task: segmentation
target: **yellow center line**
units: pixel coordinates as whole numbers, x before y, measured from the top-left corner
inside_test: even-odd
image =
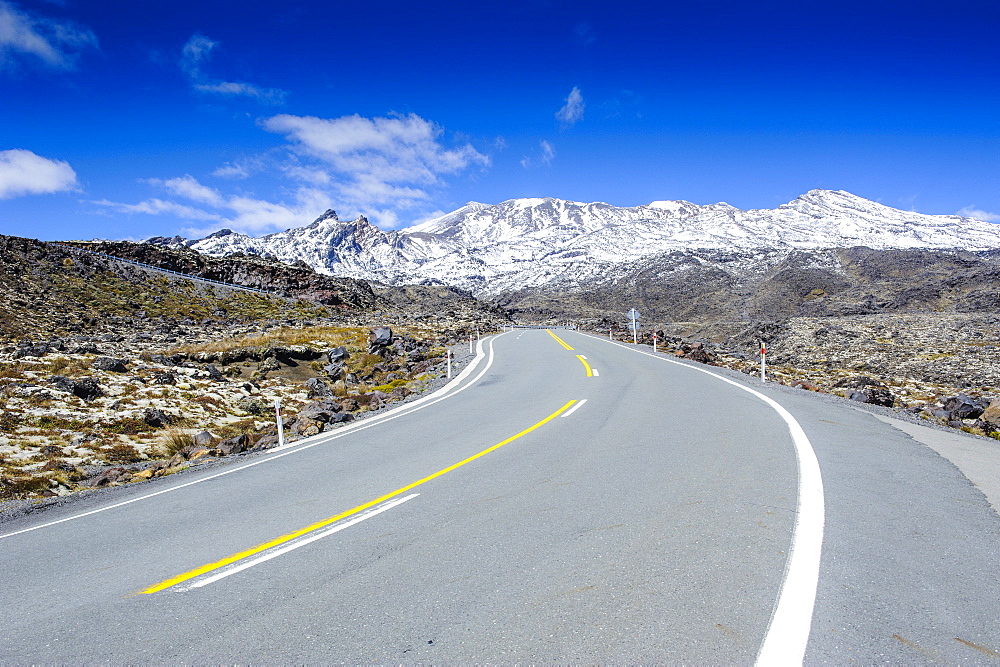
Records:
[[[574,349],[566,343],[560,338],[550,329],[546,329],[547,332],[561,345],[567,350],[573,351]]]
[[[507,439],[461,461],[410,484],[346,511],[259,545],[173,577],[140,591],[143,594],[152,594],[259,553],[329,525],[379,504],[469,463],[514,441],[538,428],[557,417],[576,403],[575,398],[547,417],[526,429]]]
[[[586,359],[581,355],[576,355],[577,357],[583,364],[586,370],[587,377],[593,377],[593,373],[592,369]]]

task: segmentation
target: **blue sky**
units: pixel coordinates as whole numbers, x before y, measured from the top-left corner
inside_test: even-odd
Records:
[[[813,188],[843,189],[890,206],[941,215],[961,212],[1000,223],[1000,4],[995,0],[867,2],[758,1],[610,2],[531,0],[496,2],[257,2],[80,0],[0,1],[0,233],[47,239],[200,236],[224,226],[256,235],[307,224],[329,207],[345,219],[364,214],[384,228],[402,227],[473,201],[496,203],[510,198],[548,196],[629,206],[670,198],[705,204],[724,201],[743,209],[776,207]]]

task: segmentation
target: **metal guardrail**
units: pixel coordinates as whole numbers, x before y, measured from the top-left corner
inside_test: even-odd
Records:
[[[219,285],[235,289],[285,298],[278,293],[267,290],[238,285],[163,268],[124,258],[86,249],[54,242],[47,243],[69,250],[80,252],[134,265],[146,269],[182,277],[186,279]]]

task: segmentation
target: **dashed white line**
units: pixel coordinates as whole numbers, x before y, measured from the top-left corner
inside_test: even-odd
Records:
[[[560,416],[563,417],[567,417],[574,413],[578,409],[585,403],[587,402],[587,399],[581,399],[571,408]]]

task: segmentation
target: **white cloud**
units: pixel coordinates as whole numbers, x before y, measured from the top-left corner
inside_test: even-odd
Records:
[[[556,119],[565,126],[571,126],[583,118],[585,108],[585,104],[580,89],[574,86],[565,101],[565,104],[555,114]]]
[[[957,212],[958,215],[984,221],[995,223],[1000,223],[1000,214],[992,213],[976,208],[973,206],[966,206]]]
[[[541,140],[540,145],[542,153],[541,158],[542,162],[547,165],[551,164],[552,160],[555,156],[555,151],[553,146],[546,140]]]
[[[45,194],[79,189],[76,174],[67,162],[47,159],[27,150],[19,149],[0,151],[0,199],[32,194]]]
[[[261,125],[268,130],[288,137],[284,157],[276,159],[274,151],[229,163],[211,173],[219,178],[245,178],[263,171],[274,172],[291,182],[282,201],[267,201],[244,191],[234,194],[204,184],[189,174],[169,179],[148,179],[143,182],[169,194],[132,204],[101,201],[93,203],[123,212],[173,216],[195,223],[212,222],[190,232],[210,232],[225,226],[245,233],[266,232],[306,224],[330,207],[352,216],[361,213],[383,228],[395,228],[401,224],[400,211],[408,211],[412,220],[436,209],[432,199],[436,190],[444,186],[445,177],[473,166],[488,166],[491,160],[463,141],[447,146],[441,136],[445,133],[438,125],[412,114],[385,118],[366,118],[357,115],[331,119],[280,115],[262,120]],[[197,72],[208,45],[193,41],[188,69]],[[547,155],[546,162],[554,153],[550,145]]]
[[[574,28],[574,34],[578,40],[582,45],[586,46],[597,40],[596,33],[591,23],[587,21],[584,21],[577,24]]]
[[[287,93],[279,89],[262,87],[243,82],[220,81],[209,78],[203,68],[210,59],[212,52],[220,44],[196,32],[184,45],[179,63],[180,67],[190,78],[194,89],[200,92],[237,96],[253,97],[263,102],[282,105]]]
[[[526,169],[541,165],[547,166],[551,164],[556,154],[554,147],[551,143],[546,140],[539,141],[540,152],[536,159],[526,155],[520,162],[521,166]]]
[[[381,206],[408,210],[431,198],[427,188],[442,185],[442,175],[456,173],[473,165],[488,166],[491,160],[468,144],[447,148],[441,141],[442,129],[432,122],[415,115],[369,118],[355,115],[329,119],[282,114],[264,120],[261,125],[269,131],[285,135],[301,157],[315,160],[319,165],[312,168],[314,172],[332,173],[341,178],[330,177],[340,199],[348,205],[371,215]],[[387,214],[383,214],[382,224],[389,224]]]
[[[89,47],[97,47],[97,39],[93,32],[65,21],[61,22],[27,14],[12,3],[0,0],[0,69],[13,65],[16,56],[26,55],[38,59],[46,65],[58,69],[70,70],[74,68],[76,59],[81,51]]]
[[[168,201],[157,198],[153,198],[134,204],[129,204],[111,201],[106,199],[92,201],[91,203],[123,213],[133,214],[137,213],[154,215],[169,214],[187,220],[212,221],[226,221],[223,216],[192,207],[179,204],[172,201]]]
[[[146,182],[156,186],[162,186],[167,190],[179,196],[216,207],[223,206],[223,199],[218,191],[203,185],[190,175],[166,180],[150,179]]]

